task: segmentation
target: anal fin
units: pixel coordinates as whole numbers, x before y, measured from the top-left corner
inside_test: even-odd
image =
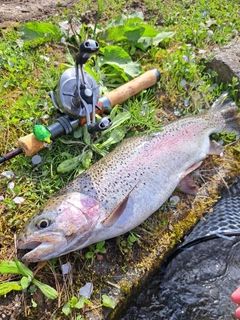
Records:
[[[214,155],[221,155],[223,152],[223,147],[220,145],[215,141],[210,141],[210,143],[209,154]]]
[[[190,175],[187,175],[180,181],[177,187],[180,191],[187,194],[194,195],[197,193],[198,189],[193,179]]]

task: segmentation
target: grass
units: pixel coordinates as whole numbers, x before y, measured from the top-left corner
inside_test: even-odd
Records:
[[[57,115],[48,94],[54,87],[62,73],[72,61],[71,55],[79,42],[84,40],[87,34],[94,37],[94,16],[97,12],[98,4],[101,4],[101,15],[98,24],[96,37],[99,42],[103,54],[109,44],[117,47],[119,55],[123,52],[118,49],[124,49],[128,55],[127,59],[144,71],[156,67],[163,73],[158,89],[140,93],[115,110],[116,116],[128,111],[132,117],[118,127],[124,133],[119,141],[125,136],[129,136],[143,132],[157,131],[162,123],[173,119],[178,116],[199,112],[207,103],[211,103],[222,91],[229,89],[232,96],[235,97],[236,78],[227,86],[216,82],[216,73],[206,69],[206,62],[211,56],[212,49],[227,43],[238,34],[240,27],[238,1],[217,0],[211,1],[145,1],[140,4],[140,11],[144,11],[145,21],[136,23],[130,36],[136,40],[115,38],[108,42],[104,38],[104,32],[109,32],[109,23],[115,21],[117,16],[132,11],[133,2],[108,0],[102,3],[85,0],[75,6],[71,12],[66,10],[62,14],[49,19],[48,22],[56,25],[70,16],[80,20],[86,16],[91,18],[92,26],[84,24],[77,36],[68,36],[67,41],[72,45],[67,48],[56,38],[40,44],[36,43],[25,46],[20,34],[13,27],[1,31],[0,46],[0,128],[1,139],[0,154],[1,156],[17,147],[17,138],[31,132],[34,123],[52,124]],[[51,147],[40,152],[43,161],[38,165],[33,166],[30,158],[20,155],[0,166],[1,172],[5,170],[14,171],[15,177],[11,179],[16,185],[12,192],[8,187],[10,179],[0,176],[1,182],[0,192],[5,198],[0,204],[0,235],[3,239],[0,260],[13,258],[11,251],[13,234],[19,230],[24,222],[53,194],[64,186],[82,170],[82,163],[70,172],[58,174],[58,167],[64,160],[76,158],[87,144],[87,151],[92,151],[91,157],[85,160],[89,165],[99,159],[99,146],[110,137],[110,132],[105,136],[96,135],[84,137],[79,132],[81,139],[74,137],[66,137],[54,142]],[[88,66],[100,82],[102,92],[112,89],[127,81],[124,56],[120,66],[102,62],[101,57],[93,57]],[[142,22],[160,32],[174,32],[174,36],[165,38],[157,45],[151,44],[145,51],[141,50],[135,45],[138,40],[135,31]],[[81,253],[72,254],[72,262],[83,279],[75,278],[75,287],[81,286],[87,277],[95,282],[95,293],[100,297],[103,277],[96,278],[86,266],[90,264]],[[65,281],[60,290],[59,309],[54,311],[62,316],[60,307],[75,295],[74,288],[68,295]],[[39,273],[41,278],[48,280],[51,285],[56,285],[51,273],[49,277],[49,267],[45,266]],[[128,248],[127,258],[121,257],[122,266],[129,268],[132,246]],[[141,234],[155,229],[150,220],[140,230]],[[25,201],[18,205],[13,200],[16,195],[23,197]],[[110,151],[117,143],[102,147],[102,153]],[[33,318],[37,311],[32,309],[28,312]],[[232,142],[234,137],[226,136],[227,143]],[[60,271],[53,271],[54,277],[59,277]],[[107,244],[107,253],[112,244]],[[118,26],[118,35],[122,28]]]

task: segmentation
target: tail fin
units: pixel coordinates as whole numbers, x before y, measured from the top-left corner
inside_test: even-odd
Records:
[[[228,92],[224,92],[213,104],[210,110],[210,111],[213,115],[213,119],[214,117],[220,114],[223,121],[223,125],[222,132],[224,132],[240,134],[240,116],[238,113],[238,108],[235,103],[232,99],[227,97],[228,96]]]

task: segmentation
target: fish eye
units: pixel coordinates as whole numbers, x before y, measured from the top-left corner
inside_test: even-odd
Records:
[[[43,220],[39,220],[36,224],[36,225],[39,229],[43,229],[49,226],[50,224],[50,220],[48,219],[41,219]]]

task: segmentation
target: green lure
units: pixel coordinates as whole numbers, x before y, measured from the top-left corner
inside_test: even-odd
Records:
[[[44,142],[50,143],[51,141],[50,142],[51,133],[45,126],[41,125],[34,125],[33,130],[33,132],[35,136],[39,141]]]

